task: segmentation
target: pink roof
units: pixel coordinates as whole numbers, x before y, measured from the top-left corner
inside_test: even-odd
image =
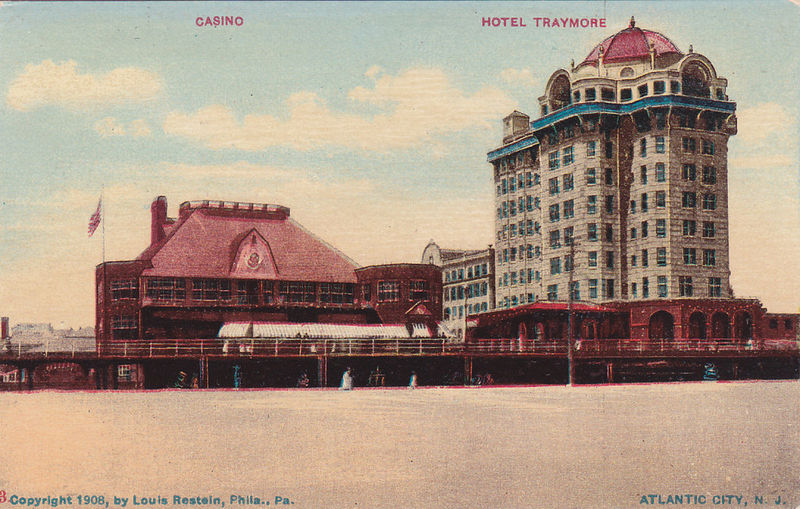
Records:
[[[629,27],[604,40],[591,51],[582,64],[597,65],[601,48],[603,49],[603,62],[618,62],[649,57],[650,42],[652,43],[656,56],[669,53],[683,54],[666,36],[656,32],[637,28],[633,22]]]
[[[143,271],[143,276],[225,278],[262,278],[259,271],[249,273],[237,266],[237,255],[242,256],[241,251],[247,247],[254,237],[260,242],[266,241],[269,249],[259,248],[259,260],[271,256],[260,266],[267,266],[270,275],[279,280],[353,283],[357,282],[354,270],[358,265],[333,247],[315,236],[291,218],[272,218],[218,214],[211,210],[199,208],[191,211],[179,220],[169,231],[164,241],[148,248],[139,256],[138,260],[149,260],[153,266]]]

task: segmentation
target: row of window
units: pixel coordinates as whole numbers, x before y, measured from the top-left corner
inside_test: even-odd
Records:
[[[467,267],[466,274],[467,279],[471,279],[474,277],[479,277],[488,275],[488,266],[486,263],[482,263]],[[463,280],[465,275],[465,269],[460,268],[447,271],[445,271],[445,282],[449,282]]]
[[[538,173],[526,172],[524,173],[519,173],[516,177],[514,176],[502,179],[497,185],[496,193],[498,196],[516,192],[517,190],[521,190],[526,188],[530,188],[536,185],[540,184],[540,176]]]
[[[517,284],[522,285],[540,281],[542,276],[538,270],[530,269],[522,269],[517,272],[517,271],[508,272],[498,276],[497,283],[498,287],[503,287],[516,286]]]
[[[273,282],[248,280],[235,281],[220,279],[195,279],[189,280],[174,278],[151,278],[144,280],[145,297],[150,300],[162,302],[183,302],[190,296],[191,300],[200,303],[233,303],[241,305],[264,303],[271,304],[276,300]],[[354,300],[356,285],[351,283],[322,283],[285,281],[278,284],[278,298],[280,302],[291,303],[353,304]],[[111,282],[111,290],[112,300],[137,300],[139,296],[138,280],[119,280]],[[390,301],[399,299],[399,281],[384,281],[379,283],[378,300]],[[428,283],[423,280],[414,280],[409,282],[409,299],[414,300],[427,300],[429,295]],[[369,300],[369,286],[364,288],[365,300]],[[483,265],[484,275],[488,273],[488,268]]]
[[[445,320],[459,318],[464,318],[464,305],[459,306],[447,307],[443,308],[443,315]],[[468,315],[471,314],[488,311],[488,305],[485,301],[481,303],[468,304],[466,308]]]
[[[541,249],[539,246],[535,246],[531,244],[520,245],[519,248],[515,247],[505,248],[501,251],[497,251],[497,259],[499,264],[514,262],[518,260],[516,259],[522,260],[527,257],[529,259],[538,258],[541,254]]]
[[[695,153],[697,149],[696,139],[691,137],[682,137],[682,146],[683,152],[688,153]],[[715,155],[715,144],[713,140],[701,139],[701,153],[704,155]]]
[[[505,240],[518,236],[522,237],[528,235],[536,235],[540,234],[540,224],[538,221],[530,220],[525,221],[521,221],[518,223],[513,223],[506,225],[504,225],[502,230],[498,230],[496,236],[498,241]]]
[[[444,288],[444,301],[451,301],[462,300],[466,298],[471,298],[485,296],[488,294],[488,282],[484,282],[480,283],[474,283],[463,286]]]

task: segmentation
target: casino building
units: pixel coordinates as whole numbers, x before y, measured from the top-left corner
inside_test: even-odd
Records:
[[[628,27],[596,45],[582,62],[553,72],[539,101],[540,117],[532,122],[528,115],[515,110],[503,120],[503,145],[488,153],[495,181],[496,300],[497,308],[510,308],[538,300],[566,300],[570,291],[574,299],[597,302],[694,297],[717,299],[731,297],[729,261],[727,150],[728,137],[736,134],[736,105],[726,94],[727,83],[707,57],[691,49],[684,53],[663,34],[637,27],[632,17]]]
[[[441,320],[441,270],[429,265],[397,264],[361,268],[343,253],[310,232],[291,218],[289,208],[277,205],[207,201],[183,202],[177,218],[167,218],[167,200],[161,195],[151,205],[151,244],[134,260],[102,263],[96,269],[96,327],[99,351],[110,342],[150,339],[212,338],[235,329],[254,332],[263,323],[298,324],[403,324],[416,334],[436,335],[436,323]],[[283,327],[294,335],[299,330],[297,325]]]

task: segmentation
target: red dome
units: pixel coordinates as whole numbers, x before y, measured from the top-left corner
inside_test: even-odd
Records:
[[[657,56],[671,53],[682,55],[681,51],[666,37],[660,33],[642,29],[635,27],[635,22],[632,17],[629,27],[606,39],[592,50],[581,65],[596,65],[602,49],[604,62],[618,62],[649,57],[649,50],[651,42]]]

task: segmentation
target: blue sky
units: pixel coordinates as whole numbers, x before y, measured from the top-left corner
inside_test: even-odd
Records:
[[[800,222],[798,211],[798,43],[795,36],[800,7],[789,1],[756,2],[655,2],[211,3],[3,3],[0,7],[0,129],[4,148],[0,166],[0,312],[15,322],[46,321],[76,326],[94,323],[92,268],[102,260],[102,236],[86,237],[86,224],[105,186],[106,259],[130,259],[149,242],[149,204],[157,194],[167,195],[172,215],[181,201],[204,198],[279,203],[291,207],[293,217],[362,264],[418,260],[424,245],[432,238],[444,246],[482,247],[492,241],[492,185],[486,152],[500,143],[502,117],[515,108],[535,115],[537,101],[551,72],[583,59],[597,42],[625,27],[633,14],[639,26],[666,34],[683,52],[691,45],[712,60],[738,106],[740,132],[729,144],[732,284],[738,296],[759,296],[772,311],[797,311],[800,301]],[[481,27],[482,16],[606,17],[608,28],[566,29]],[[242,16],[242,26],[197,27],[197,16]]]

